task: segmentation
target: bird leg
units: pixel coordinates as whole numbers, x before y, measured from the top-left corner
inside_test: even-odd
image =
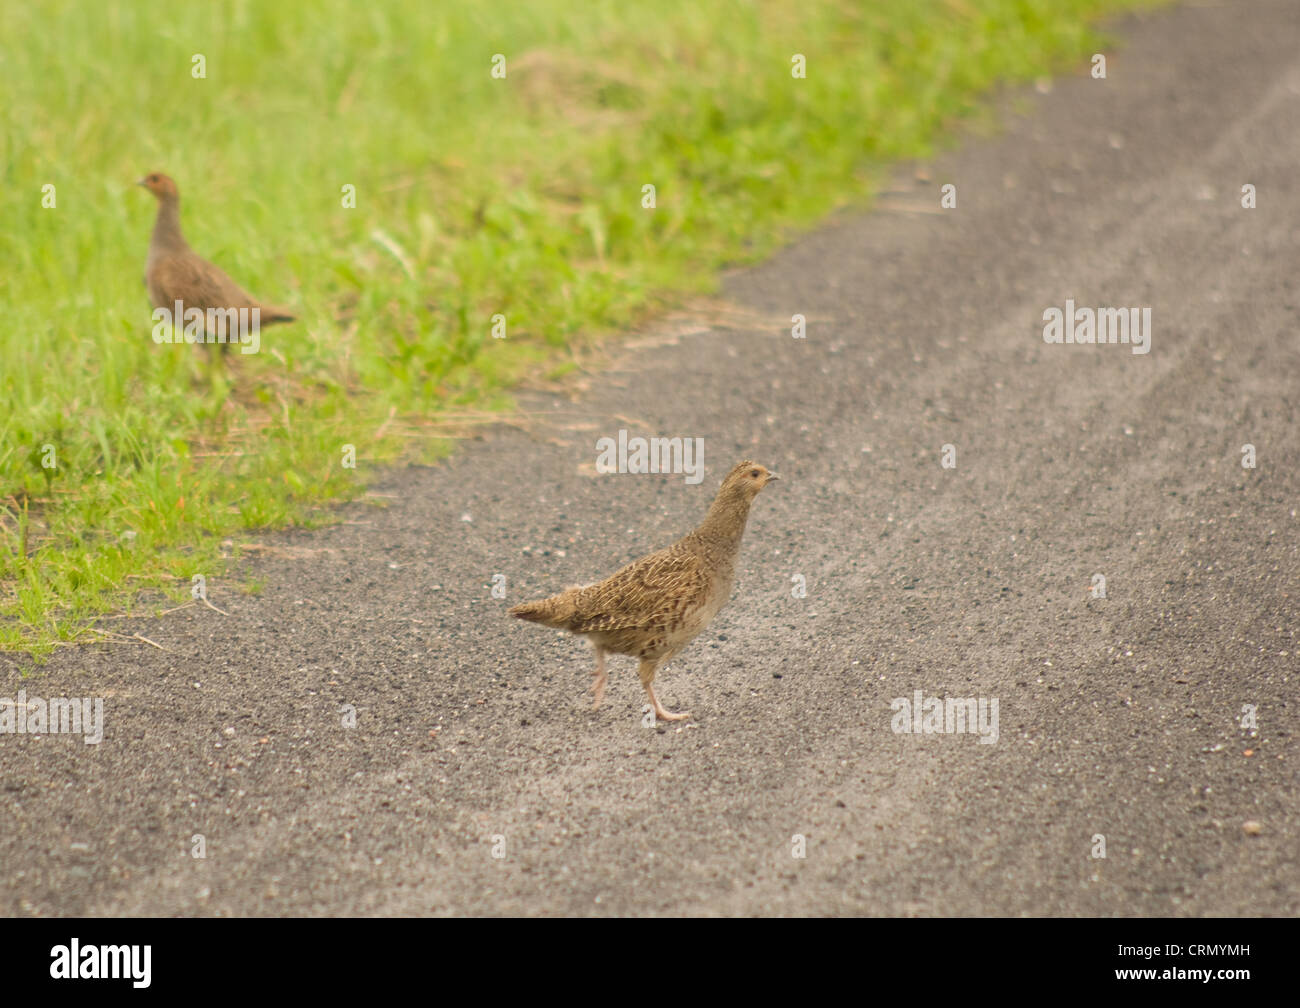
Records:
[[[673,713],[663,708],[653,691],[652,684],[658,662],[642,659],[639,668],[639,675],[642,684],[654,709],[657,719],[667,721],[676,721],[688,719],[691,715],[687,712]]]
[[[220,352],[211,349],[211,345],[205,345],[210,385],[219,400],[224,401],[229,393],[229,384],[226,378],[227,373],[225,356],[223,344]]]
[[[606,651],[602,648],[596,645],[596,667],[593,673],[594,680],[592,688],[593,696],[592,710],[598,709],[602,701],[607,679],[605,664]]]

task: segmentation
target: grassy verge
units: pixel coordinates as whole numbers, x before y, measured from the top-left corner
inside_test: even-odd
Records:
[[[7,11],[0,65],[0,155],[6,220],[0,239],[0,385],[0,648],[39,652],[88,635],[98,614],[130,609],[142,595],[185,598],[194,572],[214,577],[258,530],[321,519],[320,503],[357,494],[373,464],[446,450],[440,427],[463,413],[504,408],[512,382],[562,370],[577,345],[713,283],[719,268],[759,257],[839,204],[865,199],[874,166],[921,155],[995,83],[1082,65],[1098,44],[1089,23],[1140,0],[802,0],[796,3],[665,0],[653,5],[559,2],[484,4],[481,0],[160,4],[107,0],[21,5]],[[194,347],[154,345],[141,274],[155,204],[133,181],[154,169],[171,173],[182,187],[182,221],[193,246],[262,298],[299,309],[299,323],[264,331],[262,354],[237,359],[232,396],[213,390]],[[344,445],[355,445],[359,468],[344,467]],[[655,185],[655,209],[643,207],[643,185]],[[806,78],[791,74],[795,53],[806,58]],[[495,315],[505,316],[505,339],[492,338]],[[504,56],[505,77],[491,76],[494,55]]]

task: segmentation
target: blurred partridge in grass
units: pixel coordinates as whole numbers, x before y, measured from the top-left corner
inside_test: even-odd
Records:
[[[659,703],[652,686],[658,664],[671,659],[703,631],[729,599],[735,580],[735,567],[752,500],[765,485],[779,478],[760,465],[744,460],[731,469],[702,523],[674,545],[638,560],[597,584],[570,589],[553,597],[512,607],[513,616],[588,637],[596,649],[593,710],[600,705],[606,684],[606,653],[630,655],[640,659],[639,676],[658,719],[670,721],[688,719],[689,713],[670,713]]]
[[[153,308],[174,311],[179,301],[182,313],[194,307],[206,313],[211,309],[247,309],[259,309],[259,327],[269,324],[294,321],[295,316],[283,309],[258,302],[237,285],[224,271],[200,257],[190,248],[181,231],[179,217],[179,193],[175,182],[166,174],[152,173],[138,182],[158,199],[159,206],[151,239],[145,273],[145,282]],[[173,323],[177,331],[182,329],[184,320],[173,317]],[[222,352],[227,350],[228,342],[220,342]],[[217,334],[205,325],[211,336]],[[227,328],[227,339],[234,337]]]

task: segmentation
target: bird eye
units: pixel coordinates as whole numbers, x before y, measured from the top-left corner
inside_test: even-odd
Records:
[[[753,469],[750,474],[751,478],[755,478],[755,479],[759,477],[760,473],[758,469]]]

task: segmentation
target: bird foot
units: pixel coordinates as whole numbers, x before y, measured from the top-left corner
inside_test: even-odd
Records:
[[[653,667],[651,664],[648,676],[643,668],[642,675],[642,682],[648,698],[658,720],[671,722],[685,720],[691,717],[690,712],[673,713],[666,710],[659,701],[649,681],[653,676]]]
[[[598,710],[602,702],[607,679],[606,675],[597,675],[592,687],[593,701],[591,710]]]

